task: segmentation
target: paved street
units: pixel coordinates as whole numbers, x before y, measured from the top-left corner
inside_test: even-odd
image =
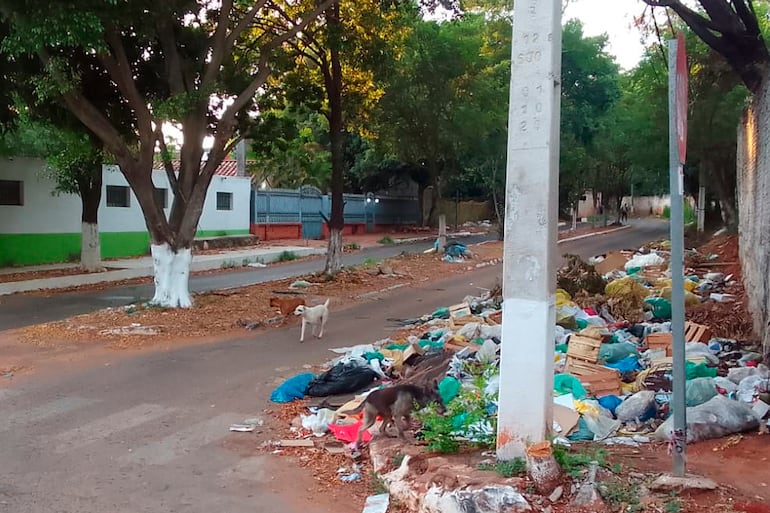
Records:
[[[0,400],[0,513],[106,513],[171,512],[212,513],[280,512],[293,513],[319,512],[352,513],[361,509],[343,499],[337,503],[325,502],[307,491],[313,481],[256,452],[259,441],[270,438],[270,434],[229,434],[228,424],[262,414],[277,376],[288,376],[304,371],[302,364],[322,362],[332,356],[328,348],[371,342],[389,334],[386,318],[406,318],[444,306],[494,283],[501,270],[497,265],[441,281],[398,291],[379,300],[361,303],[332,313],[324,340],[298,344],[298,326],[252,333],[234,340],[137,353],[101,351],[88,364],[2,382]],[[643,223],[635,228],[560,245],[560,251],[586,256],[614,249],[634,247],[665,234],[666,225]],[[213,282],[196,281],[196,289],[215,286]],[[127,294],[122,290],[109,292],[117,296]],[[234,275],[222,275],[222,284]]]
[[[121,306],[152,297],[153,285],[114,286],[98,292],[55,293],[50,295],[22,294],[0,297],[0,331],[38,323],[58,320],[108,307]],[[313,259],[256,269],[248,268],[242,271],[196,276],[190,279],[191,292],[199,292],[245,286],[323,271],[324,259]],[[657,220],[635,220],[632,229],[559,244],[559,253],[576,253],[586,258],[616,248],[635,248],[647,240],[667,236],[667,224]],[[420,252],[433,246],[431,242],[377,247],[346,255],[343,259],[345,265],[350,266],[361,264],[367,259],[382,259],[392,257],[404,252]],[[471,244],[493,237],[491,235],[470,237],[461,239],[464,243]]]

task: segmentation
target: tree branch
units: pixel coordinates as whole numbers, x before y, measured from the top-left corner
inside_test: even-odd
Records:
[[[340,0],[325,0],[319,4],[318,7],[309,14],[291,29],[282,35],[275,38],[268,43],[265,48],[268,49],[273,49],[278,47],[304,29],[311,22],[331,6]]]
[[[130,64],[120,37],[112,28],[105,30],[105,38],[112,49],[114,56],[103,53],[98,54],[99,59],[105,67],[125,98],[136,114],[137,124],[141,145],[154,147],[153,140],[152,117],[148,108],[147,101],[143,98],[136,85]]]
[[[160,121],[156,121],[156,126],[155,135],[160,147],[161,158],[163,163],[170,186],[175,196],[182,196],[172,162],[169,156],[168,150],[162,130],[162,125]]]
[[[169,23],[166,18],[162,22],[158,23],[158,35],[163,51],[164,59],[168,77],[168,81],[170,92],[174,95],[178,95],[187,92],[187,85],[182,69],[181,60],[173,30],[173,25]]]
[[[206,51],[207,55],[210,48],[211,57],[205,69],[202,80],[202,86],[204,87],[210,84],[215,80],[225,56],[230,53],[238,38],[254,20],[259,12],[266,4],[268,0],[258,0],[244,16],[240,20],[229,34],[227,32],[229,25],[229,20],[233,5],[232,0],[222,0],[219,19],[215,32],[210,39]]]

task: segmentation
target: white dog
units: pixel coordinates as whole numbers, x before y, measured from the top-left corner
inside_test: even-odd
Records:
[[[329,303],[329,299],[327,299],[325,303],[320,305],[314,306],[300,305],[295,308],[294,314],[302,317],[300,342],[304,341],[305,328],[307,324],[311,325],[312,334],[315,335],[316,326],[320,326],[320,331],[317,337],[322,338],[325,325],[327,321],[329,313],[328,307]]]

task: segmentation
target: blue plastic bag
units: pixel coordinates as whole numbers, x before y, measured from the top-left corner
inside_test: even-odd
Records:
[[[622,374],[639,370],[643,368],[639,362],[638,357],[633,355],[622,359],[614,363],[605,363],[604,366],[611,368],[618,370]]]
[[[296,399],[303,399],[308,386],[315,376],[311,373],[304,373],[289,378],[279,386],[271,393],[270,400],[277,403],[285,403],[290,402]]]
[[[611,412],[614,416],[616,408],[624,401],[620,397],[613,395],[608,395],[602,397],[598,399],[599,404],[604,408]]]

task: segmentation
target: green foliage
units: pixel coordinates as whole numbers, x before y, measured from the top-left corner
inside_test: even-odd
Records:
[[[370,267],[374,266],[378,264],[378,260],[372,257],[366,257],[363,262],[362,265],[364,267]]]
[[[609,503],[612,507],[624,506],[624,511],[630,513],[641,512],[645,508],[641,505],[638,491],[638,487],[619,478],[616,478],[609,481],[601,483],[597,488],[603,499]]]
[[[389,236],[385,236],[378,241],[378,243],[385,245],[391,245],[395,244],[395,241]]]
[[[513,460],[507,461],[498,461],[493,464],[487,463],[480,464],[478,468],[481,470],[491,471],[495,471],[503,477],[508,478],[525,475],[527,470],[526,467],[526,461],[522,458],[514,458]]]
[[[347,251],[353,251],[360,250],[361,248],[359,244],[354,242],[352,243],[348,243],[344,245],[343,249]]]
[[[607,466],[607,453],[605,449],[599,448],[592,450],[577,452],[573,452],[568,448],[559,444],[553,444],[553,456],[564,472],[573,477],[579,476],[584,468],[588,467],[591,463],[595,461],[602,467]]]
[[[373,494],[383,494],[389,492],[387,485],[380,475],[376,472],[371,472],[369,482],[369,487]]]
[[[677,496],[676,492],[671,492],[668,500],[664,504],[664,508],[667,513],[681,513],[683,504],[681,499]]]
[[[286,250],[282,252],[281,252],[277,259],[278,262],[286,262],[295,260],[299,258],[297,254],[295,252]]]
[[[250,133],[255,162],[248,171],[259,181],[268,180],[274,187],[295,188],[305,185],[309,185],[325,189],[331,173],[331,158],[328,149],[328,123],[322,116],[302,108],[287,108],[267,112],[256,121]]]
[[[438,413],[435,405],[430,405],[424,411],[417,414],[424,426],[422,434],[427,443],[429,450],[441,453],[453,453],[459,451],[461,444],[461,440],[469,440],[469,444],[487,448],[495,446],[496,440],[497,421],[496,416],[491,416],[487,408],[493,398],[483,392],[488,381],[495,369],[481,366],[476,368],[481,372],[475,375],[473,388],[462,387],[457,397],[445,405],[446,412],[442,414]]]
[[[687,225],[693,224],[697,222],[696,214],[694,208],[687,202],[683,202],[683,216],[684,224]],[[665,206],[662,213],[661,217],[665,219],[670,219],[670,206]]]

